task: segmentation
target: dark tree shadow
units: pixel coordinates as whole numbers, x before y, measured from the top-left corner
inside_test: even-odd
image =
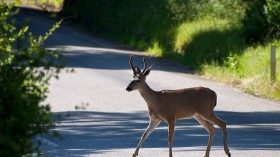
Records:
[[[182,56],[184,60],[184,62],[193,67],[199,69],[201,65],[205,64],[206,63],[210,64],[213,63],[223,64],[224,61],[229,57],[231,53],[234,54],[242,54],[242,53],[246,47],[246,45],[245,40],[241,37],[242,29],[240,28],[230,28],[232,29],[222,30],[212,30],[201,32],[195,35],[190,43],[185,44],[183,47],[184,55]]]
[[[63,117],[58,123],[56,130],[59,131],[64,140],[57,140],[53,141],[60,146],[56,147],[46,146],[48,154],[51,156],[56,154],[71,154],[71,156],[81,156],[89,154],[98,154],[115,149],[135,148],[141,136],[148,124],[147,112],[127,113],[117,113],[95,112],[78,111],[74,112],[60,112],[54,114],[61,115]],[[249,150],[280,150],[280,138],[279,134],[280,124],[280,112],[246,112],[242,113],[238,112],[231,112],[217,111],[216,114],[221,118],[227,121],[228,127],[228,141],[230,149]],[[198,147],[198,149],[193,151],[205,151],[200,149],[206,147],[208,138],[208,135],[205,129],[200,126],[200,124],[193,119],[188,120],[182,120],[177,122],[173,147]],[[167,148],[167,124],[162,122],[160,126],[156,129],[144,143],[143,148]],[[222,150],[222,137],[221,130],[218,128],[214,141],[213,146],[221,146]]]

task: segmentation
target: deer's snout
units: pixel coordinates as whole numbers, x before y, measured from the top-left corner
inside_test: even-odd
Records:
[[[131,87],[128,86],[126,89],[126,91],[130,92],[131,91],[132,91]]]

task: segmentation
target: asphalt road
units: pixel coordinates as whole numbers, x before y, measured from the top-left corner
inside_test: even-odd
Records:
[[[53,139],[43,136],[39,136],[35,139],[45,148],[45,155],[52,156],[78,157],[82,156],[101,157],[131,157],[138,142],[149,121],[146,110],[146,104],[137,91],[128,93],[124,90],[132,77],[132,73],[129,68],[128,61],[130,55],[135,54],[135,64],[143,68],[141,60],[144,53],[129,50],[124,46],[85,34],[68,26],[63,25],[49,38],[44,46],[51,49],[62,49],[67,63],[67,69],[75,68],[73,73],[62,72],[59,80],[51,80],[49,96],[46,102],[50,104],[55,115],[62,115],[62,119],[57,124],[56,130],[61,134],[64,140]],[[154,67],[147,79],[148,84],[155,90],[203,86],[213,89],[218,94],[218,102],[215,110],[217,115],[228,123],[228,144],[233,157],[275,157],[280,156],[280,106],[279,102],[256,97],[243,93],[236,89],[188,73],[187,68],[167,60],[148,57],[147,62],[150,64],[154,62]],[[200,157],[204,156],[208,138],[207,132],[193,119],[177,121],[174,140],[173,153],[174,157]],[[167,139],[167,125],[163,122],[150,136],[145,142],[139,152],[139,156],[161,157],[168,156]],[[25,11],[17,16],[20,24],[25,18],[29,18],[30,30],[36,34],[43,34],[53,25],[54,21],[36,13]],[[215,157],[226,156],[223,151],[221,129],[217,130],[210,156]]]

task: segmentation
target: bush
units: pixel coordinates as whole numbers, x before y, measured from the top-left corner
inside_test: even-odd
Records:
[[[209,64],[216,63],[222,65],[224,61],[230,54],[239,54],[244,50],[245,46],[245,42],[241,36],[242,32],[242,28],[241,24],[233,22],[227,19],[213,19],[208,17],[202,19],[184,23],[179,26],[176,31],[177,33],[174,39],[174,51],[180,54],[180,58],[176,59],[188,65],[192,68],[199,71],[202,64]]]
[[[280,1],[278,0],[267,0],[267,5],[265,7],[265,13],[267,20],[267,21],[270,25],[270,31],[272,38],[280,39]]]
[[[50,78],[54,76],[57,77],[62,65],[56,53],[52,52],[41,47],[43,43],[52,32],[58,27],[59,23],[58,23],[48,32],[43,36],[35,37],[30,31],[28,34],[28,26],[23,27],[20,29],[16,29],[14,20],[10,20],[11,16],[16,13],[13,10],[14,3],[7,4],[4,0],[1,0],[0,11],[0,131],[0,156],[11,157],[19,157],[39,151],[39,147],[31,140],[38,134],[46,133],[55,126],[51,119],[51,115],[50,106],[41,104],[46,99],[48,90],[47,86]]]
[[[165,38],[169,28],[170,22],[169,14],[166,7],[166,1],[158,0],[149,1],[145,0],[132,1],[128,0],[121,0],[117,1],[113,0],[83,0],[79,1],[67,0],[64,3],[63,12],[66,14],[70,14],[74,19],[79,21],[82,24],[89,28],[91,32],[123,40],[128,43],[134,39],[138,41],[146,41],[150,42],[156,39],[160,40]]]
[[[246,6],[245,16],[242,22],[243,22],[245,31],[244,32],[245,38],[247,42],[255,42],[263,40],[267,35],[268,33],[268,26],[264,12],[264,6],[266,2],[266,0],[253,0],[247,2],[247,8]]]
[[[243,22],[245,30],[245,36],[246,40],[250,43],[259,42],[263,42],[275,39],[280,39],[280,4],[279,0],[253,0],[247,2],[247,6],[244,19],[243,18]]]
[[[275,82],[272,82],[270,76],[270,53],[271,45],[273,44],[280,47],[280,41],[277,42],[272,42],[262,45],[258,44],[253,46],[247,47],[242,54],[236,55],[238,54],[231,54],[225,61],[225,66],[220,66],[212,64],[213,65],[205,65],[202,70],[203,74],[216,80],[223,82],[229,83],[236,86],[240,88],[244,91],[252,94],[280,100],[280,74],[278,73],[276,74],[276,78]],[[280,55],[277,55],[276,61],[276,67],[280,67]]]

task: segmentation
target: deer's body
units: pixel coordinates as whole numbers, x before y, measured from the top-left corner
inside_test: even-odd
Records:
[[[231,155],[228,148],[227,144],[227,140],[226,123],[214,115],[214,108],[216,105],[217,100],[217,96],[215,92],[208,88],[203,87],[185,88],[186,89],[171,90],[155,91],[151,89],[145,81],[146,78],[150,72],[152,66],[146,69],[146,63],[143,58],[144,66],[144,70],[142,71],[136,66],[132,65],[132,56],[129,61],[132,70],[134,74],[133,79],[128,86],[126,90],[129,91],[138,90],[146,102],[148,107],[149,113],[150,122],[148,127],[142,136],[133,156],[136,157],[141,146],[144,141],[154,129],[158,126],[161,121],[168,122],[168,135],[169,153],[169,157],[172,157],[172,144],[175,127],[176,120],[184,119],[193,117],[195,119],[207,130],[209,134],[209,138],[206,152],[204,157],[209,157],[211,147],[216,129],[213,125],[214,124],[218,125],[222,130],[223,134],[223,140],[225,153],[230,157]]]
[[[194,114],[201,114],[206,113],[214,109],[216,102],[216,93],[208,88],[200,87],[182,89],[176,90],[172,90],[154,91],[146,84],[147,88],[139,91],[141,95],[147,103],[149,111],[155,113],[161,120],[166,122],[170,119],[180,120],[181,119],[192,118]],[[201,95],[201,97],[197,97],[194,95]],[[207,100],[213,100],[211,103]],[[207,101],[204,103],[201,101]]]

